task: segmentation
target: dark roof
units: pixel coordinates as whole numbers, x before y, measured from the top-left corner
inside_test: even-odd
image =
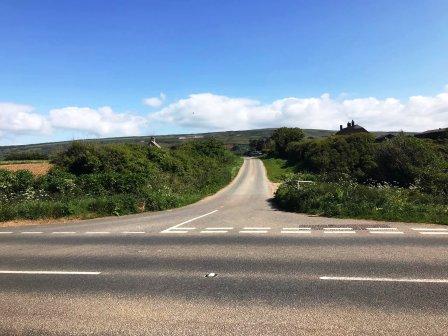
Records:
[[[336,135],[343,135],[355,133],[368,133],[368,131],[366,129],[359,125],[356,125],[352,126],[348,126],[337,132]]]

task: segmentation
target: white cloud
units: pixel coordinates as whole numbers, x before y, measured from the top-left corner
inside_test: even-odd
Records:
[[[160,93],[159,97],[151,97],[143,99],[143,104],[152,107],[159,107],[162,105],[166,98],[166,96],[164,93]]]
[[[33,112],[34,108],[28,105],[23,105],[12,103],[0,102],[0,135],[6,134],[7,135],[13,134],[36,133],[44,133],[49,132],[50,126],[44,116]]]
[[[105,136],[136,135],[140,134],[140,130],[147,122],[146,118],[126,113],[115,113],[110,107],[106,106],[97,109],[76,107],[67,107],[51,110],[49,114],[49,121],[54,128],[66,129],[80,131],[99,136]]]
[[[379,99],[372,97],[353,99],[333,98],[328,94],[324,94],[319,97],[303,98],[291,97],[277,100],[267,104],[263,104],[256,100],[244,98],[234,98],[208,93],[193,94],[169,105],[157,112],[149,115],[149,120],[173,124],[187,128],[194,128],[204,130],[230,130],[286,126],[295,126],[305,128],[337,129],[339,124],[343,124],[352,119],[370,130],[393,130],[420,131],[435,128],[448,126],[448,88],[445,92],[432,96],[413,96],[404,101],[394,98]]]

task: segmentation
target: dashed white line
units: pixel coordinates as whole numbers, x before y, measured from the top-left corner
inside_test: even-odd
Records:
[[[311,230],[311,228],[309,227],[294,227],[290,228],[284,228],[281,230]]]
[[[323,280],[347,281],[362,281],[385,282],[400,282],[423,283],[448,283],[448,279],[427,279],[399,278],[386,278],[364,277],[353,277],[331,276],[321,276],[320,279]]]
[[[200,231],[200,233],[226,233],[229,231],[223,230],[204,230]]]
[[[170,231],[164,230],[166,231],[162,231],[160,232],[165,234],[172,233],[177,233],[175,234],[183,233],[187,233],[190,231],[182,230],[174,230]]]
[[[0,234],[11,234],[14,232],[10,232],[2,231],[4,232],[0,232]]]
[[[232,227],[209,227],[205,228],[205,230],[231,230],[234,228]]]
[[[281,233],[292,234],[311,234],[311,230],[288,230],[284,231],[286,230],[281,230]]]
[[[0,274],[26,274],[47,275],[98,275],[102,273],[100,272],[91,272],[79,271],[81,272],[73,271],[17,271],[5,270],[1,271],[0,269]]]
[[[354,229],[351,228],[324,228],[324,231],[331,231],[335,230],[333,231],[343,230],[350,231]]]
[[[41,234],[44,232],[34,231],[25,231],[21,232],[21,234]]]
[[[438,231],[434,231],[436,232],[419,232],[420,234],[427,235],[448,235],[448,232]]]
[[[52,232],[52,234],[76,234],[76,232],[68,231],[59,231],[55,232]]]
[[[124,231],[121,233],[126,234],[145,234],[145,232],[143,231]]]
[[[87,231],[89,232],[85,232],[85,234],[109,234],[112,232],[100,231]]]
[[[412,228],[412,230],[419,231],[440,231],[445,232],[443,231],[448,231],[448,229],[442,228]]]
[[[247,230],[269,230],[272,228],[268,227],[245,227],[242,229]]]
[[[404,234],[404,232],[398,231],[371,231],[368,233],[375,234]]]
[[[356,234],[356,231],[344,230],[335,230],[331,231],[324,231],[324,234]]]
[[[242,233],[266,233],[269,231],[265,230],[242,230],[238,232]]]
[[[399,230],[396,228],[384,228],[378,227],[376,228],[367,228],[367,230],[372,231],[382,231],[395,230]]]

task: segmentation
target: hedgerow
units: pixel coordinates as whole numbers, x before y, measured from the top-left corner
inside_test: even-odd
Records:
[[[39,218],[78,217],[84,218],[105,215],[121,215],[145,211],[161,210],[186,205],[218,190],[227,184],[234,175],[236,167],[241,164],[240,159],[224,148],[223,144],[213,139],[191,141],[172,149],[161,149],[144,145],[124,144],[101,145],[82,142],[75,142],[65,151],[56,155],[52,162],[54,166],[47,175],[35,177],[27,171],[11,172],[0,169],[0,220],[9,220],[19,218],[35,219]]]

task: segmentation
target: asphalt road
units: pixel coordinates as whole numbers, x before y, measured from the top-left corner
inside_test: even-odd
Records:
[[[93,220],[61,225],[0,228],[0,335],[288,335],[448,335],[448,229],[442,226],[333,219],[281,212],[271,208],[269,200],[273,193],[260,160],[247,158],[240,172],[232,184],[217,194],[193,205],[171,211]],[[216,273],[216,277],[204,277],[210,273]]]

